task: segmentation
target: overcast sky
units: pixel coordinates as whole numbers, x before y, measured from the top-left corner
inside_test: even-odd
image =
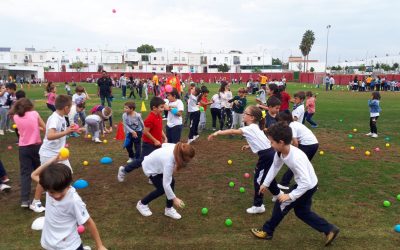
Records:
[[[325,61],[327,30],[326,26],[330,23],[328,64],[332,64],[340,61],[360,59],[368,57],[400,53],[400,1],[392,0],[274,0],[109,0],[0,0],[0,47],[11,47],[15,50],[33,46],[37,49],[55,48],[65,50],[92,48],[97,49],[115,49],[119,50],[135,48],[144,43],[167,49],[186,51],[227,51],[231,50],[254,51],[261,51],[286,60],[290,54],[301,55],[298,48],[303,34],[308,28],[314,31],[316,39],[309,58]],[[114,8],[116,13],[111,13]]]

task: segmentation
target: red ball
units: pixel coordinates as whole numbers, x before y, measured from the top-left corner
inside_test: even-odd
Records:
[[[85,231],[85,227],[83,225],[79,225],[77,228],[77,230],[79,234],[83,234]]]
[[[249,173],[245,173],[244,176],[245,178],[249,178],[250,176],[250,174]]]
[[[8,150],[12,150],[12,146],[8,146],[8,148],[7,146]]]
[[[379,152],[380,150],[379,146],[378,148],[377,146],[374,150],[375,152]]]

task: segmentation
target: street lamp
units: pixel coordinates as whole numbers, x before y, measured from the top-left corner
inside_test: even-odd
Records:
[[[328,48],[329,34],[329,30],[331,27],[331,25],[329,25],[325,28],[327,28],[327,40],[326,51],[325,66],[325,74],[327,71],[327,64],[328,52]]]

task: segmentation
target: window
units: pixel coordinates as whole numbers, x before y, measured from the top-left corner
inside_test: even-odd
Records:
[[[213,61],[215,62],[216,61],[216,57],[213,57]]]
[[[40,55],[40,60],[43,60],[43,55]]]
[[[174,57],[174,61],[177,61],[179,59],[176,57]]]
[[[155,57],[153,57],[153,60],[156,61],[158,59]]]
[[[250,58],[248,56],[247,59],[248,63],[250,60]]]
[[[185,61],[185,57],[182,57],[182,61]]]
[[[164,56],[163,57],[162,55],[161,60],[164,61]]]
[[[224,61],[227,63],[228,61],[228,57],[225,57]]]
[[[261,59],[261,57],[258,57],[258,61],[262,60]]]

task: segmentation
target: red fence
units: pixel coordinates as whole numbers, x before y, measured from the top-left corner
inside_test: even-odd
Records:
[[[179,74],[184,81],[190,77],[196,82],[203,80],[206,82],[214,82],[225,79],[227,81],[232,81],[230,80],[235,79],[239,80],[242,76],[242,82],[246,82],[249,78],[258,79],[258,73],[183,73]],[[102,73],[94,72],[45,72],[44,77],[49,81],[55,82],[76,81],[84,81],[88,78],[100,78]],[[292,71],[287,73],[262,73],[265,75],[271,80],[276,79],[281,79],[284,75],[288,82],[289,81],[293,81],[293,75]],[[124,75],[128,77],[132,76],[132,77],[136,78],[151,78],[153,73],[131,73],[129,72]],[[119,78],[121,73],[122,72],[108,72],[109,76],[113,78]],[[169,76],[165,73],[157,74],[160,78]]]

